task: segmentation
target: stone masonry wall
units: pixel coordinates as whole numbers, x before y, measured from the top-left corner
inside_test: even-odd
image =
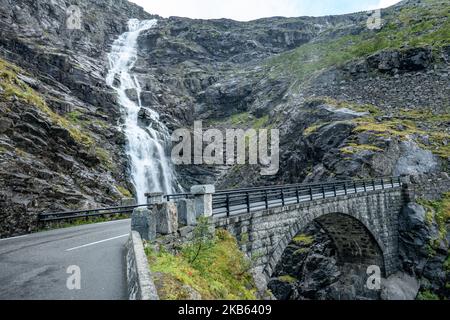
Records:
[[[398,269],[398,216],[403,205],[403,198],[401,188],[376,191],[360,194],[344,196],[266,210],[249,214],[226,218],[214,218],[215,227],[227,229],[241,241],[242,250],[257,260],[256,264],[264,269],[265,277],[270,278],[286,247],[303,228],[313,221],[326,215],[337,214],[347,215],[359,221],[366,229],[370,231],[371,237],[379,247],[383,255],[384,267],[385,274],[390,275]]]

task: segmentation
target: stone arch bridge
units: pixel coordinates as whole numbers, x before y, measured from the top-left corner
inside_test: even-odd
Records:
[[[398,217],[404,202],[402,188],[398,186],[390,189],[374,190],[360,193],[337,196],[333,198],[319,199],[308,202],[296,204],[290,204],[275,208],[265,209],[232,217],[213,217],[216,227],[225,228],[240,240],[249,240],[242,246],[242,250],[252,257],[259,257],[257,264],[263,269],[263,273],[267,278],[271,277],[286,248],[299,233],[314,221],[318,222],[333,240],[338,252],[339,261],[343,263],[353,263],[361,265],[376,265],[380,267],[384,275],[388,276],[396,272],[398,268]]]
[[[245,253],[256,260],[256,264],[269,280],[287,247],[296,236],[312,222],[317,222],[331,237],[337,250],[338,263],[368,266],[373,265],[379,266],[384,276],[388,276],[396,272],[399,266],[398,255],[398,226],[399,214],[406,201],[405,194],[406,185],[398,178],[383,179],[335,182],[323,184],[278,186],[214,192],[214,186],[194,186],[189,195],[177,195],[167,196],[168,200],[177,202],[179,219],[183,225],[195,224],[196,216],[203,215],[210,216],[215,227],[226,229],[236,237]],[[194,216],[190,215],[194,211]]]

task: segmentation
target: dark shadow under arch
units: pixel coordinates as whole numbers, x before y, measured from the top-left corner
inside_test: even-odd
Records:
[[[379,266],[383,273],[385,264],[383,252],[380,246],[370,230],[360,221],[349,215],[338,213],[323,215],[315,220],[328,234],[332,238],[338,253],[338,263],[342,265],[345,264],[356,264],[364,266],[374,265]]]

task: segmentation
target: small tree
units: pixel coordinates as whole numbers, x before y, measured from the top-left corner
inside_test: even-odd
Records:
[[[209,223],[209,219],[205,217],[200,217],[197,221],[197,225],[194,231],[192,245],[187,248],[189,248],[187,253],[189,257],[190,264],[192,264],[198,259],[202,252],[202,251],[206,250],[212,246],[214,238],[214,233],[211,229]]]

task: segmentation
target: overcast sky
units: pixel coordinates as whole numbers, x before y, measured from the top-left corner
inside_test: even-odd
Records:
[[[266,17],[277,16],[295,17],[304,15],[315,16],[349,13],[387,7],[400,1],[398,0],[130,0],[145,8],[148,12],[165,17],[174,16],[180,16],[194,18],[212,19],[217,18],[228,18],[236,20],[245,21]]]

